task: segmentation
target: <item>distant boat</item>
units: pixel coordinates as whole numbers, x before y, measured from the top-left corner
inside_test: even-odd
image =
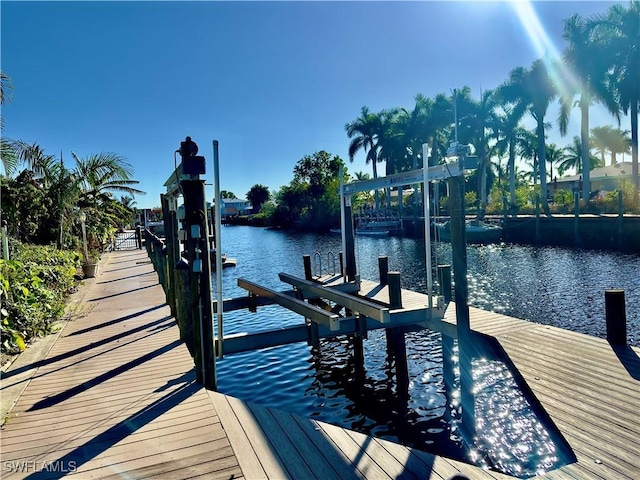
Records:
[[[389,227],[390,226],[383,223],[378,225],[376,222],[371,222],[371,223],[355,229],[356,235],[362,235],[384,237],[389,236],[390,232]]]
[[[379,237],[386,237],[390,235],[391,231],[395,231],[396,229],[395,225],[390,225],[386,223],[371,222],[367,224],[362,226],[355,229],[355,234],[358,235],[370,236]],[[341,229],[330,229],[330,233],[341,234]]]
[[[226,254],[222,254],[222,267],[223,269],[231,267],[235,267],[237,264],[237,259],[233,258],[227,258]],[[215,249],[211,250],[210,249],[211,266],[211,270],[214,271],[216,270],[216,260]]]
[[[466,243],[488,244],[501,242],[503,228],[500,225],[492,224],[477,220],[469,220],[465,222]],[[451,241],[451,234],[450,221],[442,223],[434,223],[435,230],[438,238],[444,241]]]

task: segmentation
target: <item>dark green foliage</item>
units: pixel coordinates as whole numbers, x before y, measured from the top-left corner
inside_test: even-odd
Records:
[[[251,188],[246,195],[247,200],[251,203],[254,211],[259,212],[263,204],[267,202],[270,198],[270,193],[268,187],[260,184],[254,184]]]
[[[2,216],[7,222],[9,236],[24,242],[47,244],[55,240],[55,233],[52,237],[50,226],[51,222],[50,212],[52,205],[50,197],[40,183],[34,179],[33,173],[29,170],[25,170],[14,179],[2,178],[0,183]]]
[[[324,150],[311,155],[307,155],[300,159],[294,168],[294,178],[290,184],[281,188],[275,195],[276,207],[269,211],[269,224],[284,227],[296,225],[306,230],[313,230],[322,231],[339,224],[340,213],[339,200],[339,176],[340,166],[345,166],[339,156],[333,156]]]
[[[23,245],[15,250],[15,257],[8,261],[0,260],[0,297],[2,301],[1,316],[1,347],[3,352],[12,352],[24,349],[27,342],[34,338],[51,332],[53,323],[64,315],[65,299],[74,286],[74,275],[80,263],[80,256],[74,252],[56,250],[52,247]]]

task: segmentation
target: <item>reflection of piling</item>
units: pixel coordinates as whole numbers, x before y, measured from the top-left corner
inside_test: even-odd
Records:
[[[409,380],[406,349],[406,341],[403,327],[386,328],[387,351],[388,357],[393,360],[395,366],[396,374],[397,390],[400,401],[404,403],[408,400],[408,392]],[[402,308],[401,277],[400,272],[392,271],[386,273],[387,284],[389,295],[389,306],[390,310]],[[388,265],[387,261],[383,261],[379,263],[384,267]],[[379,257],[386,259],[387,257]],[[381,271],[381,278],[383,276]]]
[[[474,403],[472,369],[472,349],[468,301],[468,291],[467,268],[464,194],[464,177],[452,177],[448,179],[450,190],[450,213],[451,237],[453,268],[455,283],[456,318],[457,324],[460,373],[460,387],[462,411],[462,427],[468,439],[475,437]]]

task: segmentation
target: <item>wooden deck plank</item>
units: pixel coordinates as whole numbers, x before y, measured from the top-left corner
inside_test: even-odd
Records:
[[[289,435],[295,436],[295,432],[284,432],[272,414],[270,409],[263,408],[252,403],[248,403],[247,405],[263,432],[266,439],[270,444],[272,449],[278,456],[281,460],[289,475],[292,479],[303,478],[311,479],[317,478],[315,474],[306,463],[304,458],[297,449],[292,439]]]
[[[178,336],[175,321],[168,316],[163,294],[148,264],[135,264],[146,257],[138,253],[125,260],[112,255],[111,260],[123,263],[102,270],[101,285],[86,296],[86,303],[93,306],[88,316],[68,324],[47,355],[52,360],[38,365],[30,382],[21,375],[2,376],[2,386],[26,386],[2,432],[2,461],[51,461],[78,458],[78,478],[317,478],[430,478],[442,480],[459,471],[475,479],[507,479],[504,475],[365,435],[204,390],[193,384],[193,362],[182,344],[174,343]],[[578,461],[542,476],[551,480],[578,479],[640,478],[639,456],[640,419],[636,412],[640,401],[640,348],[614,349],[604,340],[470,307],[472,329],[495,337],[573,450]],[[425,307],[427,296],[423,294],[403,290],[403,306]],[[376,302],[388,300],[388,289],[373,282],[362,281]],[[446,311],[446,322],[455,325],[455,308]],[[133,264],[124,281],[120,281],[123,266]],[[142,308],[132,308],[132,300]]]
[[[268,478],[291,478],[285,466],[273,449],[248,406],[242,400],[231,397],[227,397],[228,401],[243,429],[255,454],[259,460]]]
[[[318,426],[330,437],[342,453],[351,463],[353,468],[357,469],[364,478],[377,479],[386,479],[391,478],[366,452],[368,444],[374,440],[370,437],[361,436],[360,441],[355,440],[347,431],[336,426],[321,422],[317,422]]]
[[[273,416],[283,432],[287,437],[316,477],[320,478],[333,477],[338,478],[344,473],[347,478],[349,473],[345,472],[345,468],[339,468],[348,465],[344,460],[340,463],[332,463],[327,460],[324,455],[325,450],[335,449],[334,445],[326,442],[318,448],[318,443],[311,441],[305,430],[300,425],[301,422],[297,422],[292,415],[278,410],[269,408],[268,411]]]
[[[241,469],[246,478],[258,480],[267,479],[268,477],[243,427],[230,404],[228,397],[219,393],[218,392],[207,392],[213,403],[217,412],[220,417],[222,425],[236,455]]]
[[[359,471],[353,467],[349,460],[342,454],[333,441],[318,425],[316,421],[293,415],[291,416],[297,423],[317,449],[319,455],[321,455],[332,465],[334,470],[339,469],[337,478],[347,480],[353,480],[365,478],[361,475]]]

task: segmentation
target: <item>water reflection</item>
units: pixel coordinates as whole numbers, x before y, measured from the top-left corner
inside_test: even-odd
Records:
[[[502,362],[493,357],[476,357],[473,361],[477,438],[468,448],[462,440],[459,398],[459,378],[453,382],[452,396],[447,398],[442,363],[441,335],[426,331],[406,334],[408,379],[406,388],[397,389],[395,359],[387,355],[384,332],[375,331],[363,343],[363,362],[358,362],[353,342],[345,338],[323,344],[316,350],[302,343],[229,356],[218,364],[220,390],[229,394],[455,458],[465,458],[520,476],[533,475],[561,463],[564,459],[548,430],[516,387],[516,382]],[[499,245],[469,247],[468,252],[470,303],[474,306],[604,337],[604,288],[624,288],[627,292],[629,331],[632,343],[637,344],[640,301],[637,283],[640,272],[639,256],[602,252],[586,252],[562,249]],[[223,271],[224,298],[247,295],[237,285],[237,278],[243,277],[275,289],[286,289],[276,275],[282,271],[303,277],[302,255],[340,250],[340,239],[336,236],[300,235],[243,227],[223,228],[223,252],[238,259],[238,267]],[[363,278],[377,279],[378,255],[388,255],[390,269],[401,271],[403,287],[425,292],[426,286],[423,245],[421,241],[393,237],[384,239],[362,237],[356,241],[356,256],[359,272]],[[301,323],[301,317],[276,306],[260,307],[257,314],[242,311],[225,313],[225,333],[255,331]],[[433,254],[438,263],[450,263],[450,246],[435,245]]]

